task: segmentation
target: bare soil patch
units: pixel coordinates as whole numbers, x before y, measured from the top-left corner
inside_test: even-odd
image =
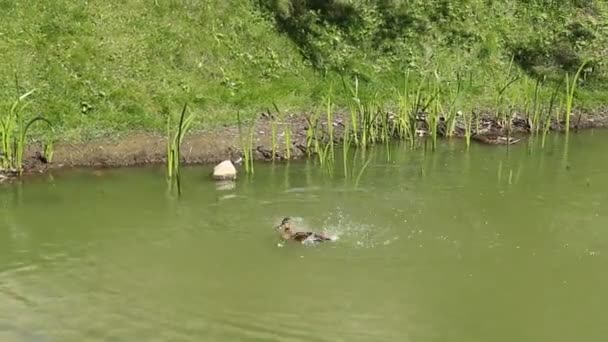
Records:
[[[39,173],[51,169],[75,167],[86,167],[99,168],[133,166],[166,163],[166,136],[154,133],[141,132],[120,136],[109,137],[82,143],[70,143],[60,142],[56,143],[52,162],[48,163],[40,156],[41,146],[31,145],[26,152],[25,173]],[[216,130],[194,132],[185,138],[182,147],[182,163],[187,164],[196,164],[215,163],[228,159],[236,160],[243,154],[238,127],[225,127]],[[272,119],[263,113],[255,123],[254,146],[254,159],[267,161],[272,159]],[[306,114],[291,115],[286,119],[291,131],[291,159],[305,158],[308,153],[306,139],[309,126]],[[475,135],[472,140],[481,143],[494,144],[504,138],[506,129],[492,114],[483,112],[478,114],[484,133]],[[571,131],[593,128],[608,127],[608,109],[591,113],[575,113],[571,120]],[[530,127],[525,119],[515,116],[509,135],[524,137],[530,133]],[[284,125],[278,125],[276,140],[278,147],[275,156],[275,160],[284,160],[286,156]],[[348,115],[336,113],[332,122],[336,143],[341,139]],[[422,118],[416,127],[423,137],[429,130]],[[464,137],[464,124],[458,120],[455,137]],[[564,122],[552,122],[551,131],[562,131],[565,127]],[[320,124],[323,132],[327,132],[327,122],[322,120]],[[243,127],[243,134],[246,135],[247,128]]]

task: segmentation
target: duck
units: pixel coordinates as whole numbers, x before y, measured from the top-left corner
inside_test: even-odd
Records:
[[[474,135],[470,138],[484,144],[493,145],[509,145],[514,144],[520,141],[520,139],[516,139],[512,137],[508,137],[499,135],[495,135],[486,134],[482,135]]]
[[[285,240],[292,240],[303,243],[309,242],[320,243],[318,242],[334,241],[334,238],[325,235],[320,233],[312,232],[300,232],[293,229],[290,217],[286,217],[282,220],[281,224],[275,228],[281,232],[281,237]]]

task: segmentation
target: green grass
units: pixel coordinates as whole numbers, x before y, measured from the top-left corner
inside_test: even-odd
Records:
[[[34,113],[41,113],[54,123],[58,137],[64,140],[85,140],[118,132],[141,131],[163,131],[165,123],[162,114],[187,102],[196,117],[193,128],[236,124],[234,112],[239,109],[245,122],[274,102],[286,113],[307,111],[323,102],[327,91],[343,79],[350,84],[356,82],[354,95],[347,89],[335,88],[331,96],[335,108],[349,108],[360,115],[352,124],[355,146],[383,139],[387,134],[375,120],[378,109],[401,108],[404,104],[393,94],[403,91],[403,75],[409,73],[406,107],[423,106],[416,94],[416,86],[421,94],[433,93],[426,83],[430,72],[437,71],[441,80],[439,97],[430,109],[454,114],[463,108],[493,108],[505,118],[521,93],[532,103],[532,85],[539,79],[546,79],[542,86],[550,90],[569,73],[567,109],[574,105],[589,109],[608,102],[608,32],[608,4],[604,1],[488,1],[476,0],[411,2],[407,1],[304,1],[286,0],[264,1],[242,0],[81,2],[64,0],[49,1],[0,1],[0,107],[3,112],[11,106],[15,97],[14,80],[17,75],[19,94],[34,88],[39,90],[29,109]],[[577,79],[572,78],[583,60],[590,60]],[[409,117],[400,117],[402,134],[408,129]],[[366,108],[361,102],[363,90],[370,99]],[[44,132],[43,128],[32,127],[34,134]]]

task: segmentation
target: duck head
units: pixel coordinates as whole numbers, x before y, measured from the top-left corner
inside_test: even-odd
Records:
[[[282,220],[281,224],[276,227],[276,229],[280,231],[284,237],[286,237],[291,236],[291,235],[293,232],[291,225],[291,219],[290,217],[286,217]]]
[[[291,226],[291,218],[286,216],[276,228],[278,230],[287,231],[285,230],[290,230]]]

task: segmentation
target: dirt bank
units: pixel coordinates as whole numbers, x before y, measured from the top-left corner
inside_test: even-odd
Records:
[[[110,137],[84,143],[56,143],[53,159],[51,163],[45,163],[36,155],[41,147],[32,145],[26,153],[27,158],[25,169],[27,173],[36,173],[51,169],[71,167],[90,167],[101,168],[165,163],[166,154],[166,140],[164,135],[143,132],[122,136]],[[186,164],[214,163],[229,158],[235,159],[241,156],[241,145],[238,127],[226,127],[212,131],[194,132],[185,138],[182,147],[182,161]],[[256,160],[270,160],[272,156],[272,120],[266,115],[260,115],[255,127],[254,142],[254,156]],[[301,158],[306,156],[306,137],[309,125],[305,114],[291,116],[286,120],[292,132],[291,143],[291,158]],[[608,108],[591,113],[575,113],[571,120],[571,129],[575,131],[579,129],[608,127]],[[488,141],[487,137],[505,136],[505,129],[490,113],[479,113],[480,121],[485,133],[477,136],[473,140],[483,143]],[[516,116],[512,122],[512,134],[521,136],[529,132],[529,126],[524,118]],[[277,127],[277,142],[279,149],[275,157],[280,160],[285,158],[285,142],[284,125],[280,124]],[[347,115],[336,114],[333,124],[336,137],[341,137],[346,123]],[[464,126],[462,120],[458,120],[455,133],[456,137],[464,137]],[[564,122],[553,121],[551,127],[553,131],[564,130]],[[428,129],[422,119],[418,124],[418,131],[423,136]],[[326,132],[327,122],[323,121],[319,123]],[[244,127],[243,132],[248,130]]]

